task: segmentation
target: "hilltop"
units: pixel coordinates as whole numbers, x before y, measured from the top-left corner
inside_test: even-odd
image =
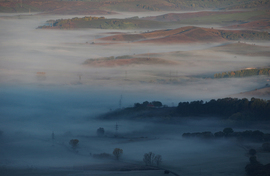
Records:
[[[205,42],[221,42],[231,40],[269,40],[270,36],[267,32],[263,32],[244,30],[222,30],[197,27],[191,26],[186,26],[188,27],[183,27],[175,29],[161,30],[154,31],[140,34],[125,34],[115,35],[99,39],[101,40],[114,41],[114,42],[119,41],[129,42],[152,43],[165,43],[169,44],[178,43],[182,43]]]

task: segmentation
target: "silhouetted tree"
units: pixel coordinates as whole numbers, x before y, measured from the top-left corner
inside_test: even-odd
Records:
[[[113,154],[116,158],[118,161],[120,157],[123,153],[123,150],[119,148],[115,148],[113,152]]]
[[[158,167],[162,162],[162,156],[161,155],[157,155],[154,157],[154,161]]]
[[[71,139],[69,143],[72,147],[74,150],[76,148],[79,142],[79,140],[77,139]]]
[[[256,156],[251,156],[249,160],[250,160],[250,164],[246,165],[245,170],[247,174],[247,175],[252,176],[261,176],[263,168],[263,165],[259,162],[257,160]]]
[[[162,105],[163,104],[159,101],[152,101],[152,104],[156,107],[161,107]]]
[[[143,162],[147,165],[152,165],[154,161],[155,155],[154,153],[150,152],[149,153],[145,153],[143,158]]]
[[[234,132],[232,128],[225,128],[224,127],[223,132],[225,135],[226,136],[228,136]]]
[[[101,127],[97,129],[97,135],[99,136],[103,136],[105,132],[104,128],[101,128]]]

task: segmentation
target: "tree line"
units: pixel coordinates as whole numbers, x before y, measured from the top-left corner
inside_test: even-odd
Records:
[[[257,69],[253,68],[255,69],[247,69],[235,71],[226,72],[218,73],[214,74],[214,78],[224,78],[239,77],[243,77],[259,75],[266,75],[270,76],[270,68],[265,68]]]
[[[270,133],[263,133],[262,131],[256,130],[248,130],[236,132],[231,128],[229,127],[225,128],[224,127],[223,131],[220,131],[213,133],[210,131],[201,132],[189,133],[183,133],[182,136],[184,138],[190,138],[209,139],[216,139],[227,138],[227,139],[231,138],[235,138],[239,141],[244,141],[259,142],[267,142],[262,145],[262,149],[265,151],[269,151],[270,147],[268,147],[268,145],[270,141]]]
[[[178,105],[177,110],[177,114],[184,116],[191,116],[206,115],[221,116],[228,119],[235,120],[270,120],[270,100],[266,100],[255,98],[251,98],[251,100],[249,100],[245,98],[241,99],[235,98],[224,98],[222,99],[216,99],[218,100],[213,99],[208,102],[199,101],[185,102],[180,102]]]

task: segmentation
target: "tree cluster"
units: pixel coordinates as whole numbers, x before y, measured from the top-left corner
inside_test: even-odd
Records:
[[[104,128],[100,128],[102,127],[98,128],[96,133],[97,133],[98,136],[103,136],[105,132]]]
[[[252,153],[249,159],[250,163],[246,165],[245,170],[248,176],[269,176],[270,174],[270,163],[265,165],[261,164],[258,160],[257,162],[256,152],[253,156]]]
[[[159,11],[160,9],[156,7],[151,6],[142,4],[137,4],[137,7],[142,8],[148,10],[155,11]]]
[[[234,71],[219,73],[214,74],[214,78],[224,78],[239,77],[243,77],[259,75],[266,75],[270,76],[270,68],[264,68],[260,69],[246,69],[242,70]]]
[[[116,158],[118,161],[123,153],[123,150],[119,148],[115,148],[113,152],[113,154]]]
[[[79,141],[78,139],[71,139],[69,143],[72,147],[74,149],[76,149],[77,145],[78,145]]]
[[[220,131],[213,133],[209,131],[192,133],[184,133],[183,132],[182,137],[187,138],[192,138],[211,139],[230,138],[236,138],[240,141],[244,141],[261,142],[265,142],[270,141],[270,134],[268,133],[264,133],[258,130],[253,130],[255,131],[249,130],[248,130],[240,132],[234,132],[232,128],[226,128],[222,131]],[[265,150],[270,149],[270,144],[268,149],[268,145],[269,143],[264,143],[262,147],[264,149],[265,147]]]
[[[206,115],[221,116],[225,118],[228,118],[232,120],[270,120],[270,100],[267,101],[262,99],[255,98],[251,98],[250,102],[249,100],[245,98],[241,99],[235,98],[222,98],[224,99],[219,99],[215,100],[213,99],[208,102],[199,101],[185,102],[180,102],[178,105],[177,109],[177,113],[178,115],[187,116]]]
[[[140,103],[136,103],[134,104],[134,108],[153,108],[154,107],[159,108],[163,106],[161,102],[159,101],[153,101],[151,102],[145,101],[141,104]]]
[[[160,155],[156,155],[152,152],[147,152],[149,153],[145,153],[143,158],[143,162],[147,165],[152,165],[156,164],[158,166],[161,164],[162,160],[162,156]]]
[[[231,40],[237,40],[241,39],[250,40],[259,40],[257,39],[264,40],[269,40],[270,38],[270,34],[267,32],[250,31],[242,31],[238,33],[235,32],[222,30],[221,32],[220,30],[220,34],[223,38]]]

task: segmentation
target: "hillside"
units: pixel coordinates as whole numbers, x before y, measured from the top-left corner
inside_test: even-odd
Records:
[[[207,102],[200,100],[188,102],[179,102],[177,107],[169,107],[165,105],[158,101],[150,102],[146,101],[142,103],[134,103],[134,106],[126,108],[116,111],[112,111],[101,116],[99,118],[105,119],[109,120],[122,118],[123,119],[133,119],[142,120],[149,119],[153,118],[163,120],[180,119],[184,117],[194,118],[198,117],[207,116],[213,117],[219,119],[235,121],[247,121],[251,120],[255,122],[256,121],[270,121],[270,101],[262,99],[256,98],[252,98],[249,100],[246,98],[241,99],[233,98],[227,97],[229,98],[216,99],[218,100],[213,99]],[[158,105],[154,105],[155,102],[159,103]]]
[[[265,87],[260,89],[258,89],[254,90],[245,92],[242,92],[238,94],[231,95],[232,97],[245,98],[249,98],[256,97],[264,99],[270,99],[270,87],[268,86]]]
[[[154,21],[136,19],[132,18],[126,19],[107,19],[103,17],[96,17],[87,16],[80,18],[76,17],[71,19],[66,19],[48,20],[46,24],[37,28],[42,29],[70,29],[87,28],[108,29],[128,29],[147,28],[151,28],[160,27],[164,25],[166,25],[166,23]]]
[[[0,12],[11,12],[15,13],[30,12],[28,11],[35,12],[43,12],[53,14],[111,14],[111,12],[104,10],[100,9],[102,5],[102,4],[98,2],[82,1],[70,1],[48,0],[45,1],[41,0],[19,0],[21,1],[13,0],[0,0]]]
[[[176,62],[175,62],[163,59],[147,57],[142,57],[134,56],[136,57],[130,56],[122,56],[114,58],[113,56],[111,57],[94,59],[90,59],[86,60],[83,64],[88,66],[95,67],[112,67],[121,66],[138,65],[142,65],[140,64],[147,65],[174,65],[178,63]]]
[[[196,20],[200,22],[199,19],[200,18],[207,17],[215,19],[214,18],[220,18],[222,17],[227,20],[233,16],[231,15],[239,16],[247,18],[246,14],[247,15],[251,13],[250,12],[242,11],[200,11],[202,12],[198,12],[180,13],[170,13],[162,15],[155,16],[151,16],[143,18],[143,19],[159,21],[174,21],[185,22],[189,22],[186,20],[196,21]],[[254,15],[256,15],[255,13]]]
[[[252,26],[252,28],[249,28],[251,25],[241,26],[243,29],[258,29],[262,30],[263,29],[268,29],[266,28],[270,26],[266,23],[261,21],[269,21],[270,19],[270,12],[266,10],[248,10],[242,11],[244,10],[238,11],[233,10],[229,11],[204,11],[198,12],[176,13],[170,13],[162,15],[155,16],[151,16],[143,18],[141,19],[168,22],[173,22],[176,24],[214,24],[224,26],[241,25],[247,23],[252,23]],[[258,20],[262,24],[256,24]],[[227,28],[230,29],[230,27]]]
[[[235,29],[244,29],[257,30],[266,31],[270,31],[270,20],[266,19],[261,19],[263,20],[258,20],[254,21],[241,24],[229,26],[226,28]]]
[[[182,43],[205,42],[218,42],[232,40],[270,40],[270,35],[266,32],[262,32],[243,30],[221,30],[189,26],[185,27],[169,30],[171,29],[165,30],[160,30],[139,34],[125,34],[115,35],[103,38],[100,40],[115,41],[135,42],[146,43],[168,43],[166,44],[175,43]]]
[[[268,46],[260,46],[253,44],[248,44],[239,42],[237,43],[230,44],[226,45],[223,45],[212,48],[212,51],[220,52],[224,52],[238,55],[251,56],[263,56],[270,57],[270,47]]]
[[[0,0],[0,12],[11,12],[15,13],[22,12],[28,12],[30,8],[31,12],[43,12],[55,14],[109,14],[113,11],[127,11],[131,12],[156,11],[165,11],[188,10],[215,9],[238,9],[263,8],[268,9],[270,4],[268,0],[257,1],[255,0],[241,0],[237,1],[233,0],[222,1],[204,0],[142,0],[76,0],[45,0],[47,1],[39,0]]]

